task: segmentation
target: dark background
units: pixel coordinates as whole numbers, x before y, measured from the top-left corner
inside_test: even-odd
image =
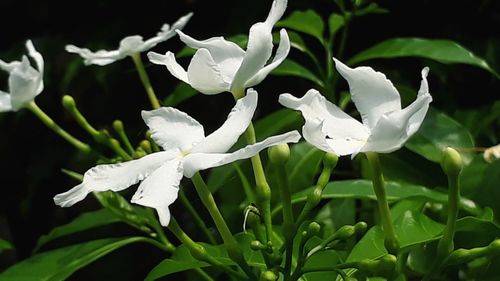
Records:
[[[123,119],[133,141],[141,141],[145,128],[140,116],[140,109],[149,109],[149,104],[131,61],[126,59],[107,66],[83,66],[80,57],[64,52],[64,45],[69,43],[95,50],[99,48],[116,49],[121,38],[138,33],[146,38],[155,34],[163,23],[171,23],[184,14],[193,11],[194,16],[184,30],[195,38],[204,39],[212,36],[246,34],[253,23],[265,20],[271,0],[233,1],[223,0],[119,1],[40,1],[1,0],[0,5],[1,17],[0,58],[6,61],[18,60],[25,51],[24,41],[31,38],[45,60],[45,90],[36,100],[39,106],[71,133],[90,143],[89,139],[62,108],[60,98],[65,94],[73,94],[79,107],[93,125],[99,128],[108,128],[114,119]],[[38,237],[56,226],[67,222],[85,210],[96,209],[97,203],[90,199],[71,208],[61,209],[53,204],[52,196],[73,187],[75,182],[60,172],[61,167],[83,172],[92,165],[92,160],[76,154],[72,147],[50,132],[28,111],[22,110],[16,113],[0,113],[0,237],[13,242],[17,251],[0,254],[0,271],[17,260],[29,256]],[[461,1],[393,1],[379,1],[380,6],[390,10],[389,14],[371,15],[355,20],[350,28],[345,58],[387,38],[409,36],[455,40],[489,62],[496,71],[500,71],[500,1],[475,0]],[[434,65],[438,74],[445,72],[446,76],[437,75],[431,71],[430,83],[436,107],[452,115],[457,110],[485,107],[498,99],[499,82],[487,72],[467,65]],[[99,273],[116,277],[117,271],[133,280],[142,278],[149,268],[159,262],[161,254],[146,247],[136,245],[120,251],[94,265],[96,269],[112,262],[117,266]],[[221,123],[234,103],[228,93],[215,96],[200,95],[178,106],[208,127],[209,132]],[[277,96],[285,91],[301,95],[312,86],[307,81],[295,78],[270,77],[256,87],[261,94],[256,118],[264,116],[278,107]],[[410,81],[417,87],[422,62],[414,59],[399,59],[387,61],[374,61],[369,64],[391,76]],[[164,98],[179,82],[162,67],[146,65],[159,98]],[[331,12],[338,11],[333,0],[290,0],[286,15],[297,9],[313,8],[326,19]],[[183,46],[175,36],[166,43],[159,44],[154,50],[160,52],[180,50]],[[129,228],[101,230],[121,235],[132,232]],[[124,268],[127,257],[140,263],[135,269]],[[0,75],[0,89],[7,90],[7,73]],[[292,49],[290,56],[301,62],[302,56]],[[307,40],[315,51],[320,49],[313,40]],[[139,251],[143,254],[138,256],[131,254]],[[181,60],[181,64],[187,65],[187,60]],[[147,255],[159,257],[146,259]]]

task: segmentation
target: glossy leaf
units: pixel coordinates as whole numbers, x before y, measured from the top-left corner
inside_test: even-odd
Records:
[[[471,135],[465,128],[450,117],[434,109],[430,108],[419,130],[406,142],[405,146],[409,149],[421,155],[431,161],[440,163],[442,150],[447,147],[459,148],[470,148],[475,146]],[[462,156],[468,161],[470,161],[466,154]]]
[[[305,67],[290,59],[286,59],[286,60],[270,73],[277,76],[293,76],[303,78],[311,81],[321,88],[325,84],[314,74]]]
[[[301,190],[311,185],[318,174],[324,153],[306,142],[301,142],[291,147],[290,158],[286,165],[288,176],[289,188],[292,192]]]
[[[191,87],[191,86],[185,83],[179,83],[173,91],[164,99],[163,104],[165,106],[166,106],[174,107],[181,103],[198,94],[198,92]]]
[[[361,62],[372,59],[385,58],[410,57],[420,57],[434,60],[446,64],[451,64],[458,63],[472,65],[486,70],[500,78],[500,75],[483,59],[475,55],[470,51],[454,41],[448,40],[429,39],[417,38],[392,38],[377,44],[355,55],[349,60],[348,64],[358,64]]]
[[[329,18],[328,21],[329,32],[330,36],[332,36],[336,34],[345,24],[345,20],[343,16],[335,13],[332,13]]]
[[[94,228],[114,223],[121,221],[118,216],[117,216],[110,211],[106,209],[101,209],[96,211],[85,213],[75,219],[69,223],[55,228],[51,230],[48,234],[41,236],[38,240],[34,251],[36,251],[46,244],[54,240],[62,237],[80,232]]]
[[[304,11],[296,11],[286,18],[280,21],[275,25],[278,27],[283,27],[287,28],[308,34],[316,38],[321,42],[323,42],[324,23],[322,19],[315,11],[311,10]]]
[[[35,255],[12,266],[0,274],[0,280],[10,281],[15,280],[32,281],[55,281],[64,280],[70,276],[79,269],[89,264],[103,256],[111,252],[129,244],[139,242],[151,243],[152,239],[141,237],[129,237],[125,238],[101,239],[74,245],[45,252]]]

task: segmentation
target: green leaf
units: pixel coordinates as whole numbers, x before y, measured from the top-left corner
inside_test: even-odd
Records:
[[[164,100],[163,103],[165,106],[169,106],[174,107],[183,102],[199,93],[197,92],[199,91],[194,90],[191,86],[183,82],[180,82],[176,87]]]
[[[287,59],[271,72],[271,74],[279,76],[294,76],[306,79],[311,81],[321,88],[325,84],[314,74],[305,67],[290,59]]]
[[[343,16],[335,13],[332,13],[329,18],[328,20],[329,32],[330,36],[332,36],[336,34],[345,24],[345,20]]]
[[[55,281],[64,280],[70,276],[76,271],[84,267],[103,256],[111,252],[129,244],[139,242],[151,243],[152,239],[141,237],[129,237],[125,238],[101,239],[74,245],[38,254],[16,264],[9,268],[0,275],[0,281],[16,280],[29,281]]]
[[[348,198],[355,199],[365,199],[376,200],[371,181],[365,180],[343,180],[328,183],[323,192],[322,199],[329,199]],[[431,202],[447,203],[447,194],[421,186],[417,185],[387,181],[386,184],[387,199],[391,202],[396,202],[404,199],[421,198]],[[470,213],[475,214],[481,214],[482,212],[479,206],[477,206],[472,200],[461,197],[460,207]],[[307,197],[315,187],[311,187],[292,195],[292,203],[295,204],[306,201]],[[282,206],[279,206],[273,210],[273,215],[280,210]]]
[[[36,252],[43,246],[49,242],[59,238],[65,236],[80,232],[94,228],[114,223],[121,221],[117,216],[110,211],[106,209],[101,209],[96,211],[85,213],[75,219],[69,223],[55,228],[51,230],[48,234],[41,236],[38,240],[34,252]]]
[[[287,31],[290,42],[291,47],[296,49],[302,52],[306,53],[310,52],[302,38],[297,32],[291,31]],[[279,44],[280,40],[280,33],[278,32],[274,32],[273,35],[273,44]]]
[[[291,148],[290,159],[286,165],[286,169],[288,173],[289,190],[293,192],[301,190],[312,185],[315,178],[318,175],[324,152],[314,147],[305,141],[292,146]]]
[[[304,11],[296,11],[286,18],[280,21],[275,25],[278,27],[283,27],[292,29],[301,32],[305,33],[312,36],[316,38],[322,43],[323,43],[324,24],[322,19],[315,11],[311,10]]]
[[[430,108],[419,130],[406,142],[405,146],[409,149],[431,161],[440,163],[442,150],[447,147],[460,148],[470,148],[475,146],[471,135],[465,128],[450,117],[432,108]],[[461,156],[465,158],[466,162],[470,161],[466,154]]]
[[[454,41],[433,39],[413,38],[393,38],[384,41],[357,54],[348,61],[349,64],[358,64],[361,62],[372,59],[385,58],[410,57],[420,57],[434,60],[446,64],[453,64],[458,63],[472,65],[486,70],[500,78],[500,75],[483,59],[473,54],[473,53]]]
[[[155,280],[162,277],[175,273],[199,268],[212,266],[210,264],[199,261],[192,257],[188,249],[184,245],[180,245],[176,250],[171,257],[166,259],[161,262],[151,270],[145,279],[147,281]],[[262,268],[265,268],[265,264],[260,253],[250,249],[250,242],[255,239],[254,235],[241,233],[235,236],[243,252],[246,259],[250,265]],[[211,257],[212,257],[224,265],[235,265],[235,263],[229,258],[223,245],[213,245],[201,243],[205,248]]]
[[[10,242],[6,240],[0,239],[0,253],[4,252],[2,251],[13,249],[13,245]]]
[[[438,239],[440,234],[445,226],[432,220],[420,212],[412,210],[407,210],[398,217],[393,220],[396,234],[398,237],[402,251],[415,245],[432,241]],[[365,259],[375,259],[387,253],[384,246],[384,237],[383,232],[380,226],[373,226],[354,247],[346,260],[349,262],[357,261]]]

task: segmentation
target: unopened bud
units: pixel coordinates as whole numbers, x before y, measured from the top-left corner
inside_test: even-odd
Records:
[[[262,272],[260,277],[260,281],[274,281],[278,279],[278,277],[274,272],[270,271],[265,271],[263,272]]]
[[[288,161],[290,154],[290,150],[288,144],[284,143],[285,144],[280,144],[273,146],[268,149],[268,156],[270,161],[275,165],[283,165]]]
[[[124,130],[124,126],[122,121],[120,120],[115,120],[113,123],[113,127],[115,131],[120,132]]]
[[[69,95],[64,95],[62,99],[62,103],[64,108],[70,111],[76,107],[76,105],[74,99],[74,98]]]
[[[443,154],[441,164],[441,166],[443,170],[448,176],[453,177],[457,177],[462,169],[463,165],[462,159],[460,155],[455,149],[448,147],[447,148],[443,150]]]

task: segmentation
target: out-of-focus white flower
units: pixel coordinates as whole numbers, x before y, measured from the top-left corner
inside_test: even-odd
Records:
[[[265,148],[282,143],[297,142],[300,138],[300,133],[294,131],[268,138],[258,143],[250,145],[231,153],[227,152],[249,125],[257,104],[257,92],[249,88],[246,96],[237,102],[223,125],[211,134],[205,137],[204,129],[200,123],[185,113],[174,108],[166,107],[150,111],[143,111],[142,116],[145,122],[151,130],[153,140],[162,147],[165,151],[154,153],[139,159],[117,164],[99,165],[87,171],[84,176],[82,183],[64,193],[55,196],[54,200],[57,205],[68,207],[84,199],[88,193],[111,190],[118,191],[125,189],[132,185],[142,181],[132,199],[133,203],[154,208],[158,211],[161,224],[167,226],[170,219],[169,205],[176,200],[178,193],[180,180],[185,176],[190,178],[198,171],[227,164],[241,159],[250,158]]]
[[[93,52],[86,48],[80,48],[73,45],[66,45],[66,51],[80,55],[84,60],[84,65],[89,65],[94,64],[103,66],[132,55],[146,51],[154,47],[158,44],[169,39],[175,35],[175,31],[183,28],[187,23],[193,14],[190,13],[178,19],[171,27],[168,23],[163,25],[157,35],[147,40],[143,40],[143,37],[139,35],[128,36],[121,40],[118,49],[110,51],[106,50],[100,50]]]
[[[12,111],[16,111],[25,106],[34,100],[36,96],[40,94],[43,90],[44,86],[43,82],[44,62],[43,58],[40,53],[36,51],[32,43],[29,39],[26,43],[26,47],[28,51],[28,55],[33,59],[36,65],[36,69],[32,67],[27,56],[23,55],[21,61],[14,61],[7,63],[0,59],[0,69],[9,72],[8,84],[9,86],[9,92],[0,91],[0,112]]]
[[[338,71],[348,82],[352,99],[361,115],[362,123],[346,114],[339,108],[325,99],[318,91],[311,89],[300,99],[294,97],[289,94],[281,94],[278,101],[283,105],[292,109],[300,110],[305,120],[303,128],[303,136],[310,143],[323,151],[332,152],[338,155],[355,155],[360,152],[374,152],[389,153],[402,147],[409,137],[417,131],[423,121],[432,98],[429,93],[428,84],[426,79],[429,70],[426,66],[422,71],[422,81],[416,100],[406,108],[402,109],[399,93],[385,75],[368,67],[358,67],[353,69],[334,59]]]
[[[215,37],[201,41],[194,39],[180,31],[177,31],[182,41],[192,48],[197,49],[186,71],[183,67],[176,62],[174,53],[168,52],[164,55],[152,52],[148,53],[149,60],[156,64],[165,65],[172,75],[190,85],[195,89],[204,94],[216,94],[228,91],[239,94],[244,93],[244,89],[258,84],[274,69],[281,64],[288,54],[290,49],[290,42],[286,30],[282,29],[280,33],[280,42],[273,60],[268,65],[267,63],[271,56],[273,47],[272,38],[272,28],[282,16],[287,6],[287,0],[274,0],[269,15],[265,21],[254,24],[250,29],[246,52],[233,42],[226,41],[223,37]]]

